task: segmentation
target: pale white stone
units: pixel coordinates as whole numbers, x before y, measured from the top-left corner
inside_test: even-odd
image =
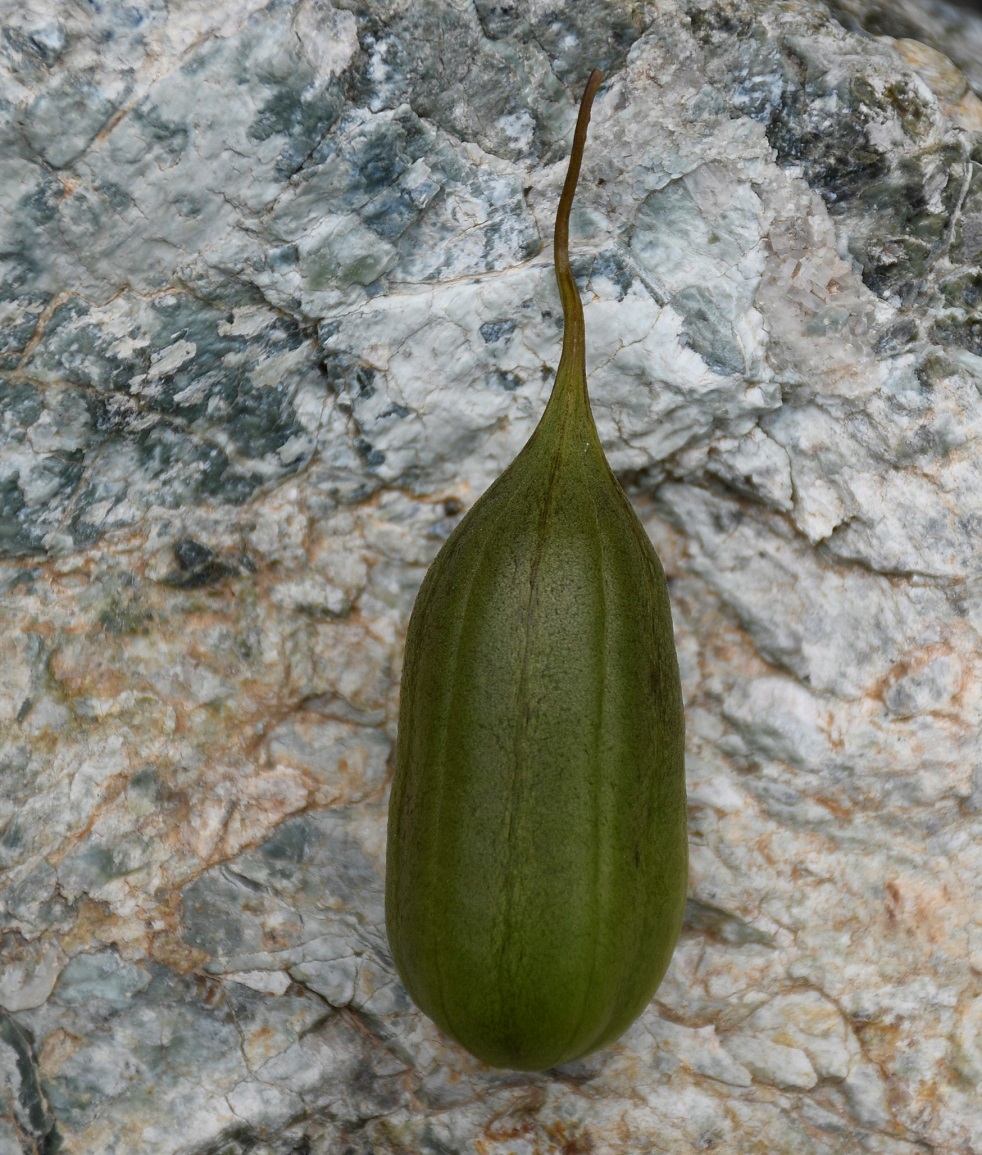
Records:
[[[258,970],[239,972],[226,972],[223,976],[225,981],[239,984],[260,992],[272,995],[283,995],[290,985],[290,977],[282,971],[275,971],[271,972]]]
[[[693,1029],[684,1027],[662,1020],[649,1023],[648,1028],[658,1047],[666,1050],[692,1071],[725,1084],[740,1087],[748,1087],[751,1083],[751,1077],[745,1064],[734,1058],[726,1047],[721,1045],[714,1026]]]
[[[829,719],[822,709],[821,702],[798,684],[787,679],[759,678],[743,686],[736,686],[724,706],[725,713],[739,728],[753,731],[756,746],[770,757],[794,764],[804,769],[819,770],[832,754],[828,735]]]
[[[780,994],[757,1008],[741,1026],[742,1035],[762,1036],[774,1043],[802,1051],[808,1058],[818,1078],[845,1079],[861,1056],[861,1049],[850,1027],[833,1003],[816,990]]]
[[[686,792],[689,805],[707,805],[725,813],[731,813],[741,810],[746,804],[746,799],[729,780],[721,777],[716,777],[691,785]]]
[[[853,1112],[859,1122],[869,1127],[880,1128],[887,1124],[891,1117],[882,1074],[872,1063],[859,1063],[844,1082],[843,1086]]]
[[[816,1072],[804,1051],[752,1036],[733,1034],[723,1040],[724,1047],[759,1080],[783,1088],[808,1090],[817,1083]]]
[[[314,959],[300,963],[291,968],[291,976],[317,993],[333,1006],[340,1007],[349,1005],[353,1001],[358,971],[357,959],[350,953],[346,956],[324,961]]]
[[[299,1096],[283,1088],[256,1080],[248,1080],[236,1085],[226,1096],[229,1108],[242,1120],[255,1121],[267,1128],[283,1127],[302,1107],[302,1101]]]
[[[6,962],[0,977],[0,1005],[9,1011],[16,1012],[42,1005],[53,990],[66,959],[57,943],[48,943],[40,945],[40,950],[31,957],[20,959],[13,963]]]

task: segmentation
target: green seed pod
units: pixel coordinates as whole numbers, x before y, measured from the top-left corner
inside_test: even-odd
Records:
[[[683,708],[665,575],[647,535],[605,460],[587,397],[583,311],[568,260],[568,224],[593,98],[603,76],[593,72],[583,98],[556,224],[555,261],[565,320],[562,359],[545,413],[524,449],[451,534],[424,578],[409,625],[402,684],[396,769],[389,810],[386,912],[390,948],[400,975],[418,1006],[471,1053],[493,1066],[535,1071],[578,1058],[615,1040],[643,1010],[665,974],[679,931],[686,897],[687,859]]]

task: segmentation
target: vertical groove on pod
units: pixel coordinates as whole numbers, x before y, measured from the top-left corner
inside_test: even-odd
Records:
[[[508,862],[513,862],[515,857],[515,818],[521,778],[528,762],[528,726],[530,719],[527,709],[522,709],[520,704],[528,701],[529,665],[529,641],[533,633],[535,612],[538,601],[538,576],[548,533],[548,525],[555,500],[556,484],[562,461],[560,453],[556,452],[551,463],[549,480],[545,490],[542,509],[535,537],[534,551],[529,569],[529,599],[526,611],[526,625],[523,642],[520,672],[516,687],[516,726],[514,738],[514,752],[509,793],[508,820],[505,835],[505,855]],[[500,978],[499,989],[508,989],[508,979],[512,977],[505,974],[506,961],[510,953],[508,949],[513,932],[518,874],[512,870],[510,884],[506,889],[501,914],[497,969]]]
[[[453,666],[448,710],[442,724],[439,751],[439,782],[435,789],[436,805],[436,862],[442,862],[442,845],[440,834],[445,828],[442,819],[443,801],[446,796],[447,756],[447,739],[450,720],[454,717],[461,680],[458,675],[461,651],[465,633],[465,624],[472,619],[468,612],[478,576],[489,548],[496,539],[494,534],[489,532],[484,537],[476,563],[471,570],[466,591],[463,600],[463,610],[458,619],[460,626],[457,632],[453,657]],[[457,1029],[449,1012],[445,995],[445,982],[441,961],[442,951],[438,950],[433,957],[440,1003],[445,1020],[451,1033],[456,1034]]]
[[[563,1049],[565,1053],[578,1038],[589,1009],[591,996],[597,973],[598,950],[603,916],[602,888],[601,883],[603,872],[601,858],[605,840],[602,836],[603,813],[602,782],[604,718],[606,706],[606,681],[602,678],[599,694],[594,743],[593,811],[595,818],[593,833],[593,884],[592,888],[593,908],[593,949],[588,982],[584,986],[580,1016]],[[600,511],[595,496],[590,492],[589,497],[595,517],[597,564],[596,572],[599,576],[600,604],[599,659],[603,664],[606,660],[608,629],[608,603],[604,562],[604,545]],[[598,1030],[591,1037],[591,1042],[603,1032]],[[605,1020],[603,1030],[608,1025]]]

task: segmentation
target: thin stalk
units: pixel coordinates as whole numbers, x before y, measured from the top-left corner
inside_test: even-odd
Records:
[[[582,159],[594,97],[603,79],[603,73],[595,69],[589,77],[580,105],[567,173],[557,211],[554,238],[554,264],[562,304],[564,320],[563,348],[556,385],[564,389],[578,379],[586,397],[585,348],[585,335],[582,303],[571,272],[569,258],[569,222],[571,208],[580,172]]]

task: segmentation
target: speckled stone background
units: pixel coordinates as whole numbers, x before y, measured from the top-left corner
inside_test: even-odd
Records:
[[[44,1155],[500,1155],[982,1153],[982,103],[982,16],[932,0],[638,0],[337,0],[73,2],[2,0],[0,79],[0,1153]],[[669,570],[687,709],[692,895],[683,937],[657,1000],[615,1048],[536,1077],[484,1069],[414,1011],[392,969],[382,926],[385,812],[405,624],[423,571],[458,518],[522,444],[544,404],[562,335],[548,244],[578,96],[593,65],[605,67],[573,222],[574,264],[585,302],[591,384],[601,435]]]

